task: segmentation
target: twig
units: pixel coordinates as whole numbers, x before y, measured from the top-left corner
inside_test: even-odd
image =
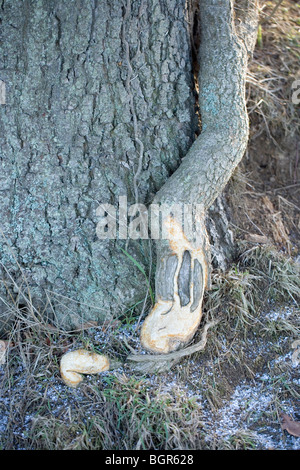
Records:
[[[289,201],[281,196],[279,195],[278,194],[278,198],[285,203],[290,206],[293,207],[299,211],[300,211],[300,208],[296,205],[290,201]]]
[[[290,189],[295,187],[300,186],[300,183],[295,183],[297,184],[287,185],[289,186],[284,186],[276,188],[275,188],[271,191],[266,191],[268,192],[285,190]]]
[[[142,362],[163,362],[177,360],[182,357],[189,355],[204,349],[206,345],[207,339],[208,330],[212,327],[219,323],[219,319],[215,321],[212,321],[205,324],[202,335],[201,339],[199,342],[184,349],[167,354],[155,355],[143,355],[135,354],[127,356],[127,361]]]
[[[264,19],[259,23],[262,24],[263,24],[269,21],[273,16],[283,1],[284,0],[279,0],[277,4],[275,6],[271,12],[268,16],[268,17]]]

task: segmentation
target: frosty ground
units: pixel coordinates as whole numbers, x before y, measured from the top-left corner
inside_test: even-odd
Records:
[[[76,389],[71,389],[62,382],[58,365],[39,363],[33,340],[30,353],[22,348],[28,359],[20,361],[20,349],[10,351],[12,361],[1,368],[0,427],[0,440],[3,449],[160,449],[225,449],[300,450],[300,439],[290,435],[280,427],[280,411],[288,414],[296,420],[300,419],[299,398],[300,382],[299,367],[292,364],[292,343],[296,338],[295,333],[300,311],[292,305],[280,310],[271,310],[260,315],[259,321],[268,326],[268,340],[263,332],[256,331],[244,341],[234,339],[234,335],[216,337],[208,343],[207,350],[193,357],[186,358],[172,370],[163,374],[135,377],[124,367],[96,376],[86,376],[82,384]],[[107,346],[107,334],[96,328],[87,331],[73,342],[71,349],[93,344],[103,351]],[[119,328],[117,341],[137,344],[134,325]],[[26,370],[29,356],[37,369]],[[165,419],[161,430],[156,419]],[[278,330],[276,336],[269,334],[272,327]],[[129,433],[128,424],[135,428],[134,432]],[[220,354],[214,355],[217,347]],[[54,340],[52,346],[54,353],[55,347]],[[144,426],[142,412],[145,416]]]

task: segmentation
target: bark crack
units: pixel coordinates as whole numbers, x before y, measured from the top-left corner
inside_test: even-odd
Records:
[[[134,134],[134,140],[138,147],[138,165],[136,170],[134,173],[133,183],[134,189],[135,203],[139,203],[138,181],[142,172],[144,152],[144,147],[143,143],[139,137],[137,117],[135,108],[133,95],[130,82],[132,81],[133,70],[130,58],[130,49],[129,44],[126,38],[126,23],[129,16],[131,12],[131,0],[127,0],[127,3],[123,19],[122,32],[122,40],[124,45],[125,51],[125,59],[127,67],[126,89],[129,97],[129,101],[130,109],[132,115]],[[139,15],[141,15],[143,10],[140,9]]]

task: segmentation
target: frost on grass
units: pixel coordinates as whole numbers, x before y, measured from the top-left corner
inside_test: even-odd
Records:
[[[120,400],[120,408],[126,413],[132,412],[126,404],[128,399],[133,412],[138,413],[138,407],[143,408],[158,428],[154,414],[169,412],[168,435],[172,439],[172,433],[186,439],[185,433],[192,429],[191,441],[184,441],[185,448],[228,449],[300,449],[300,439],[290,435],[281,429],[279,416],[282,411],[298,422],[300,418],[298,406],[300,381],[299,368],[292,365],[293,350],[290,346],[296,338],[296,327],[292,328],[299,313],[294,308],[286,308],[281,311],[272,310],[259,316],[259,329],[244,337],[237,347],[228,334],[219,333],[219,337],[210,339],[207,350],[200,354],[186,358],[172,370],[161,375],[149,375],[134,378],[131,371],[124,368],[108,371],[98,376],[86,376],[79,389],[71,389],[63,384],[59,372],[53,361],[30,372],[19,358],[11,358],[10,368],[0,367],[0,448],[25,449],[41,446],[48,448],[54,445],[58,448],[93,448],[95,438],[89,435],[95,423],[101,428],[105,424],[113,435],[110,442],[103,444],[106,449],[115,446],[119,431],[111,430],[111,419],[103,407],[108,397]],[[70,350],[80,347],[93,346],[99,352],[112,348],[108,334],[96,328],[71,345]],[[125,342],[134,349],[138,349],[138,344],[135,340],[137,325],[133,323],[125,328],[121,326],[114,338],[115,346],[119,348],[122,356]],[[240,349],[241,343],[244,349],[244,358],[253,373],[247,375],[244,363],[233,362]],[[155,443],[157,449],[172,448],[172,443],[164,441],[162,435],[157,435]],[[54,442],[50,434],[56,435],[63,428],[72,435],[69,441],[64,437]],[[142,444],[138,433],[126,447],[135,449]],[[184,420],[186,412],[186,430],[178,431],[178,415]],[[263,332],[264,327],[271,328],[269,336],[264,337]],[[218,352],[208,349],[217,340]],[[279,335],[272,334],[273,327],[281,330]],[[130,380],[136,380],[136,385],[130,386]],[[154,402],[159,408],[151,410]],[[263,363],[256,367],[258,359]]]
[[[207,438],[208,442],[213,436],[216,441],[224,441],[230,443],[243,439],[246,443],[254,448],[283,450],[288,449],[300,450],[300,440],[292,436],[284,436],[278,427],[278,421],[274,416],[274,390],[272,384],[272,379],[269,375],[265,374],[262,376],[257,375],[251,383],[244,381],[236,387],[230,400],[215,415],[211,425],[207,429]],[[284,408],[292,415],[294,411],[288,400]]]

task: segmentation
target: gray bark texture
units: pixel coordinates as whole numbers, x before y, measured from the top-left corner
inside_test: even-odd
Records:
[[[146,289],[145,278],[120,248],[125,248],[148,271],[149,259],[147,245],[131,240],[127,246],[123,240],[99,240],[96,233],[98,205],[104,203],[116,204],[119,196],[127,196],[128,204],[157,201],[202,202],[207,210],[212,206],[209,225],[224,253],[231,244],[225,221],[220,224],[219,196],[245,149],[248,129],[244,98],[244,77],[247,61],[248,16],[242,17],[251,2],[246,2],[237,18],[238,34],[234,30],[231,0],[200,1],[201,34],[199,88],[199,101],[202,123],[202,134],[195,140],[197,130],[196,97],[193,76],[191,21],[195,8],[185,0],[2,0],[0,7],[1,28],[0,78],[6,84],[6,105],[0,105],[0,309],[3,322],[9,321],[10,305],[26,305],[29,298],[40,311],[45,308],[52,320],[66,328],[78,327],[81,321],[106,319],[118,315],[145,296]]]

